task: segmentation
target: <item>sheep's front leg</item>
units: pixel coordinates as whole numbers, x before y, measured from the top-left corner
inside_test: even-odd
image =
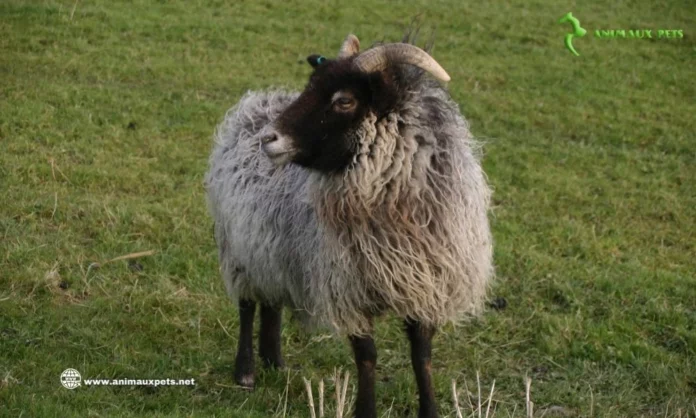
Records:
[[[254,301],[246,299],[239,299],[239,309],[240,323],[237,356],[236,355],[234,376],[237,383],[245,388],[250,389],[254,388],[254,363],[253,340],[253,328],[256,305]]]
[[[259,354],[265,367],[274,368],[280,368],[284,367],[284,363],[281,352],[281,334],[282,312],[282,306],[271,306],[262,304],[260,313],[261,321],[261,327],[259,337]]]
[[[374,388],[375,384],[375,372],[377,356],[376,348],[373,340],[371,336],[351,336],[350,339],[353,350],[358,373],[358,390],[355,413],[355,418],[376,418],[376,412]]]
[[[411,349],[411,358],[414,371],[419,392],[419,418],[434,418],[438,417],[431,377],[431,342],[435,332],[435,328],[425,326],[416,321],[405,320],[406,332],[410,341]]]

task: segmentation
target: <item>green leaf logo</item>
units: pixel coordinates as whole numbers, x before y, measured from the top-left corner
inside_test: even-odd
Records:
[[[570,11],[559,20],[560,23],[570,22],[573,28],[573,32],[565,35],[564,42],[567,49],[572,53],[577,56],[579,56],[579,54],[574,48],[572,44],[573,37],[580,37],[584,36],[587,32],[584,28],[580,27],[580,23],[578,19],[574,17]]]

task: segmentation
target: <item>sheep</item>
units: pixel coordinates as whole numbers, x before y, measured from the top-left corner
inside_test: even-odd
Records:
[[[249,389],[254,387],[253,325],[257,302],[260,306],[259,355],[266,367],[284,367],[280,344],[282,306],[289,307],[297,319],[308,327],[325,326],[349,337],[358,370],[357,418],[376,417],[374,388],[377,354],[372,336],[373,318],[390,311],[402,318],[411,347],[411,358],[419,393],[419,417],[437,417],[431,374],[431,340],[438,327],[479,314],[494,271],[488,213],[491,192],[480,163],[480,149],[459,109],[442,84],[427,75],[448,82],[449,74],[425,51],[408,42],[378,44],[360,53],[358,38],[351,34],[345,39],[335,60],[314,54],[306,58],[314,69],[303,93],[278,90],[246,93],[218,127],[205,181],[219,255],[221,272],[228,294],[238,302],[240,318],[239,339],[234,373],[237,383]]]

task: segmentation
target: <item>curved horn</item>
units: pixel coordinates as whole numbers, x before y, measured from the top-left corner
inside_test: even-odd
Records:
[[[338,58],[347,58],[357,54],[360,48],[360,43],[358,39],[355,35],[349,34],[345,39],[340,49],[338,54]]]
[[[354,64],[357,68],[364,72],[370,72],[381,71],[387,68],[390,63],[407,63],[418,67],[428,72],[437,78],[443,81],[449,81],[450,77],[447,73],[428,53],[417,47],[409,44],[401,43],[396,43],[379,46],[368,50],[360,55],[355,59]]]

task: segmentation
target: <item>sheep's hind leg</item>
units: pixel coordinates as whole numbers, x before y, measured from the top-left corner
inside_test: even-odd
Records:
[[[375,385],[375,372],[377,356],[376,348],[373,340],[371,336],[366,336],[360,337],[351,335],[350,340],[353,350],[358,373],[358,392],[355,410],[355,418],[376,418],[376,411],[374,387]]]
[[[272,368],[284,368],[284,363],[281,352],[281,335],[282,313],[282,306],[273,306],[262,304],[260,313],[261,321],[261,327],[259,337],[259,354],[265,367]]]
[[[438,417],[431,377],[431,342],[435,332],[435,328],[425,326],[416,321],[406,320],[405,322],[406,332],[410,341],[412,366],[414,371],[419,392],[419,418],[434,418]]]
[[[236,355],[234,376],[237,383],[243,387],[249,389],[253,389],[254,385],[254,362],[253,339],[253,328],[256,305],[254,301],[246,299],[240,299],[238,304],[239,308],[240,323],[237,356]]]

